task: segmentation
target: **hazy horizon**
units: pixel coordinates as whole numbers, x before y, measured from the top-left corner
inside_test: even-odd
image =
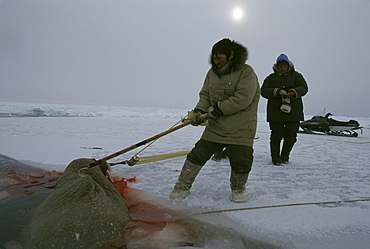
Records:
[[[209,54],[213,44],[226,36],[248,47],[249,57],[247,61],[255,70],[261,84],[272,71],[272,67],[279,53],[286,53],[295,66],[296,70],[304,75],[309,87],[309,92],[303,99],[306,114],[321,114],[325,110],[339,116],[349,116],[370,117],[367,81],[369,77],[370,53],[369,49],[370,39],[369,25],[370,1],[360,0],[353,1],[339,0],[315,1],[277,0],[255,1],[200,1],[196,0],[180,1],[159,0],[99,1],[94,0],[60,1],[37,0],[33,1],[3,0],[0,4],[0,101],[43,103],[177,108],[192,109],[198,101],[198,94],[209,66]],[[232,12],[237,6],[244,12],[239,21],[232,17]],[[265,112],[266,100],[261,98],[258,112]]]

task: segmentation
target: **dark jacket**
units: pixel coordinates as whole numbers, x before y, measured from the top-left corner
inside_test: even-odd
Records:
[[[267,108],[267,122],[279,122],[300,121],[304,121],[303,105],[302,98],[308,91],[308,86],[304,78],[300,73],[295,71],[293,63],[289,60],[289,68],[288,73],[282,74],[278,71],[277,64],[274,64],[273,69],[274,73],[267,76],[261,88],[261,93],[262,97],[268,99]],[[296,95],[290,99],[291,109],[290,113],[286,113],[280,110],[282,103],[282,99],[281,95],[276,94],[276,89],[279,88],[283,89],[287,92],[293,91]]]
[[[217,69],[213,64],[212,55],[210,61],[213,67],[208,71],[202,88],[199,94],[200,98],[195,108],[205,111],[211,106],[217,103],[219,108],[223,114],[220,118],[210,119],[206,128],[202,136],[202,139],[218,143],[233,144],[252,146],[256,132],[257,122],[257,112],[260,95],[260,88],[256,74],[251,66],[245,64],[248,54],[246,48],[236,42],[234,45],[234,57],[232,61],[221,69]]]

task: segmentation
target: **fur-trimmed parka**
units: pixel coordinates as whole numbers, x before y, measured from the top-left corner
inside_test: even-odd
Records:
[[[278,71],[277,63],[273,65],[273,73],[266,77],[263,84],[261,88],[261,94],[264,98],[268,99],[267,108],[267,122],[295,122],[304,120],[303,105],[302,97],[305,96],[308,91],[308,87],[306,82],[304,78],[300,73],[296,71],[292,62],[288,60],[289,66],[288,71],[283,74]],[[293,91],[295,95],[290,100],[291,109],[290,113],[286,113],[280,110],[282,103],[282,97],[276,94],[276,89],[283,89],[287,92]]]
[[[257,125],[257,116],[258,104],[260,97],[260,88],[257,76],[251,66],[245,64],[248,57],[248,52],[246,48],[233,40],[232,45],[232,49],[234,56],[230,62],[219,70],[212,60],[213,56],[211,53],[210,58],[211,68],[207,74],[203,86],[199,94],[199,101],[195,107],[204,111],[216,103],[223,114],[221,117],[214,119],[209,119],[208,124],[201,138],[212,142],[228,144],[235,144],[240,145],[253,146]]]

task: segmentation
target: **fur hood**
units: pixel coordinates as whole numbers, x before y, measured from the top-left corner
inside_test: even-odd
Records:
[[[284,74],[289,74],[293,72],[295,72],[294,63],[293,65],[292,61],[289,61],[289,66],[288,71]],[[276,62],[273,66],[273,71],[278,74],[281,74],[279,70],[278,69],[277,64]]]
[[[214,63],[213,60],[213,56],[211,53],[209,61],[212,67],[212,70],[219,76],[223,75],[228,74],[233,70],[237,70],[241,68],[245,65],[245,63],[248,58],[248,52],[247,48],[242,45],[238,42],[232,41],[232,51],[234,52],[234,56],[230,63],[229,63],[222,68],[219,69]]]
[[[288,69],[286,73],[284,74],[289,74],[295,71],[294,66],[294,64],[289,60],[288,56],[283,53],[281,54],[280,54],[276,60],[276,62],[273,66],[273,71],[278,74],[282,74],[279,70],[277,65],[279,61],[284,61],[288,63]]]

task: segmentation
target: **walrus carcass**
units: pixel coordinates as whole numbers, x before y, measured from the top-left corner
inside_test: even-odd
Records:
[[[124,200],[104,174],[108,168],[108,164],[104,162],[98,166],[90,168],[86,166],[95,161],[92,159],[76,159],[67,166],[62,176],[58,181],[54,192],[49,195],[37,209],[32,221],[25,231],[23,238],[23,243],[24,248],[92,248],[102,243],[116,238],[121,236],[123,229],[130,220],[128,211]]]

